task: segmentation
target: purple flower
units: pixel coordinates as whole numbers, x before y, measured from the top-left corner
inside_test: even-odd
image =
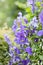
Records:
[[[10,60],[8,65],[13,65],[13,64],[12,60]]]
[[[18,16],[22,16],[22,13],[20,12],[19,11]]]
[[[25,50],[28,54],[32,55],[32,49],[29,47],[28,46]]]
[[[39,15],[39,19],[42,25],[43,23],[43,10],[42,10]]]
[[[4,37],[5,41],[9,44],[7,45],[11,45],[12,44],[8,36],[5,34]]]
[[[16,32],[19,27],[20,29],[21,24],[21,20],[20,17],[17,17],[17,20],[14,20],[14,25],[13,23],[12,29],[14,33]]]
[[[20,57],[18,56],[16,56],[15,59],[16,62],[19,62],[20,61]]]
[[[18,21],[15,19],[12,27],[13,32],[16,32],[17,26],[18,28],[17,23]]]
[[[39,30],[41,31],[38,31],[37,35],[40,36],[42,36],[43,34],[43,30]]]
[[[27,24],[28,22],[29,21],[25,18],[27,17],[23,17],[25,23]]]
[[[30,20],[29,26],[33,26],[34,28],[38,27],[38,21],[36,17],[34,16],[32,20],[31,22]]]
[[[11,44],[9,47],[9,54],[12,58],[14,55],[14,51],[15,53],[14,49],[15,45],[14,48]]]
[[[20,50],[17,48],[14,49],[17,54],[20,54]]]
[[[32,11],[34,14],[35,8],[35,0],[31,0],[33,1],[32,7]]]
[[[22,60],[22,64],[25,65],[26,65],[31,61],[28,59],[24,60]]]
[[[15,32],[17,28],[17,25],[13,25],[12,28],[13,32]]]
[[[28,36],[30,32],[30,30],[26,30],[25,34],[26,32],[26,36]]]
[[[34,14],[35,6],[35,1],[33,0],[27,0],[27,5],[32,5],[32,11]]]
[[[19,44],[24,44],[28,42],[28,40],[24,31],[22,30],[23,31],[18,31],[16,34],[15,42]]]
[[[33,0],[27,0],[28,4],[33,4]]]

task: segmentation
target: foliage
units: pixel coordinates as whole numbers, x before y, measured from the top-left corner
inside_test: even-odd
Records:
[[[8,51],[9,46],[8,45],[4,40],[2,35],[1,37],[0,35],[0,65],[7,65],[10,58]]]

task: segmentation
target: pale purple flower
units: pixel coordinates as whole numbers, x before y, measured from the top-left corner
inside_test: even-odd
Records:
[[[32,9],[33,14],[35,10],[35,0],[33,0]]]
[[[27,0],[28,5],[29,4],[33,4],[33,0]]]
[[[42,25],[43,23],[43,10],[42,10],[39,15],[39,20]]]
[[[8,35],[5,34],[4,37],[5,41],[9,44],[7,45],[11,45],[12,44],[8,36]]]
[[[24,16],[23,18],[25,23],[27,24],[28,22],[27,18]]]
[[[26,47],[25,51],[29,54],[32,55],[32,49],[30,47]]]
[[[19,56],[16,56],[15,59],[16,62],[19,62],[21,60]]]
[[[22,16],[22,12],[20,12],[19,11],[18,16]]]
[[[18,31],[16,34],[15,42],[19,44],[24,44],[28,42],[28,38],[27,40],[26,35],[24,31]]]
[[[15,32],[17,28],[17,20],[14,20],[14,22],[12,28],[13,32]]]
[[[17,48],[15,48],[14,51],[18,54],[20,54],[20,50]]]
[[[30,21],[29,26],[33,26],[34,28],[37,27],[38,27],[38,21],[36,17],[34,16],[32,20]]]
[[[39,30],[41,31],[38,31],[37,35],[39,36],[43,36],[43,30]]]
[[[8,65],[13,65],[13,64],[12,60],[10,60]]]
[[[32,6],[32,11],[34,14],[35,8],[35,0],[27,0],[27,6],[33,5]]]

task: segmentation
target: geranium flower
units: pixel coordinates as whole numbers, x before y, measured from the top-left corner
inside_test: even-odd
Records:
[[[43,34],[43,30],[39,30],[41,31],[38,31],[37,35],[40,36],[42,36]]]
[[[42,25],[43,23],[43,10],[42,10],[39,15],[39,19]]]
[[[29,47],[28,46],[25,50],[28,54],[32,55],[32,49]]]

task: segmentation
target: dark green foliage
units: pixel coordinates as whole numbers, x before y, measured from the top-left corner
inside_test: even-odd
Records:
[[[9,53],[8,55],[8,51],[9,47],[8,49],[8,44],[6,43],[2,37],[0,37],[0,65],[7,65],[10,58]]]

